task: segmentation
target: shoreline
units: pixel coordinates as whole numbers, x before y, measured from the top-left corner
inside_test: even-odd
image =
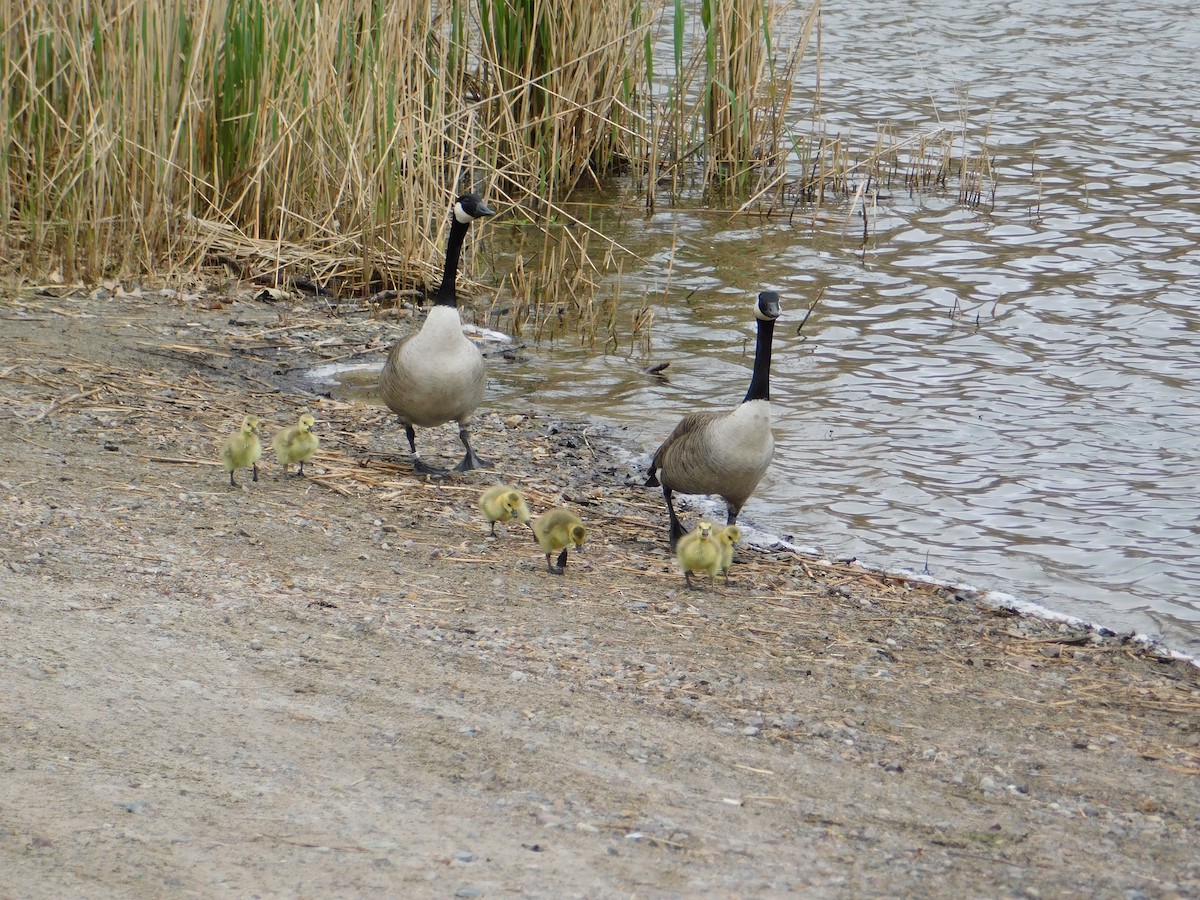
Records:
[[[903,567],[888,567],[855,559],[865,571],[880,575],[900,577],[967,594],[995,607],[1008,609],[1052,623],[1085,629],[1104,639],[1112,639],[1138,644],[1151,654],[1169,656],[1200,668],[1200,653],[1192,654],[1172,646],[1169,641],[1132,628],[1122,629],[1061,611],[1037,602],[1024,600],[1010,592],[982,587],[954,578],[942,578]],[[763,549],[784,548],[807,557],[831,559],[816,547],[799,545],[755,526],[743,526],[748,532],[742,546],[759,546]],[[340,363],[318,364],[302,373],[319,390],[337,384],[336,374],[347,371],[378,371],[382,363],[359,361],[346,365]],[[616,437],[629,429],[624,425],[600,419],[578,418],[576,424],[603,430],[627,454],[630,468],[636,471],[638,462],[647,459],[653,449],[637,450],[628,442]],[[720,512],[720,504],[710,498],[681,495],[682,509],[703,509],[710,517]],[[495,343],[512,342],[511,336],[470,325],[463,330]],[[481,408],[481,414],[504,415],[500,411]],[[539,409],[541,416],[555,419],[558,414]],[[756,534],[762,536],[757,543],[750,539]]]

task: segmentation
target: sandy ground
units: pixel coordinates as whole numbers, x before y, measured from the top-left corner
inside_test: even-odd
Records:
[[[475,446],[497,469],[423,482],[409,474],[399,428],[383,409],[309,394],[297,366],[382,349],[407,326],[310,302],[284,309],[236,292],[219,305],[210,298],[65,290],[8,296],[0,305],[4,349],[0,369],[0,897],[136,896],[639,897],[1200,897],[1200,670],[1112,635],[1025,618],[962,594],[781,551],[740,549],[732,585],[689,593],[666,550],[662,502],[619,453],[622,434],[513,409],[483,414]],[[522,485],[536,511],[561,502],[580,511],[592,533],[559,578],[517,527],[490,538],[474,506],[479,492],[500,477]],[[262,416],[266,435],[311,409],[324,445],[307,478],[282,477],[272,458],[233,489],[215,462],[217,444],[248,409]],[[452,428],[426,433],[427,458],[454,461],[460,452]]]

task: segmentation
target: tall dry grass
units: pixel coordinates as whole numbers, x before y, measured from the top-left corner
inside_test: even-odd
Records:
[[[260,0],[154,0],[122,6],[51,0],[37,4],[4,4],[0,73],[10,87],[0,127],[0,151],[6,175],[0,188],[4,214],[0,254],[14,269],[35,272],[59,265],[71,276],[98,277],[106,272],[188,268],[214,258],[252,257],[258,265],[308,266],[316,276],[345,278],[349,289],[404,279],[407,261],[436,256],[450,198],[460,190],[505,184],[507,194],[560,191],[583,170],[604,132],[600,100],[611,87],[593,77],[609,63],[604,53],[592,53],[590,75],[580,72],[575,48],[537,83],[539,93],[571,91],[570,81],[589,84],[595,96],[563,116],[551,104],[522,105],[522,84],[495,45],[481,40],[473,54],[463,32],[463,5],[303,0],[281,5]]]
[[[729,206],[807,202],[828,190],[848,191],[849,157],[811,130],[801,135],[789,118],[798,72],[817,30],[819,3],[802,0],[619,0],[586,5],[573,0],[142,0],[125,4],[46,0],[0,4],[0,70],[7,92],[0,120],[0,266],[28,278],[56,269],[69,279],[149,272],[190,272],[218,263],[246,275],[283,281],[299,275],[348,295],[432,280],[445,238],[448,206],[455,193],[472,188],[537,226],[542,246],[516,252],[508,287],[534,304],[515,318],[521,328],[573,309],[591,340],[613,340],[619,314],[603,291],[604,276],[621,260],[620,249],[570,213],[566,200],[581,181],[596,186],[618,172],[640,177],[647,205],[694,196]],[[803,26],[785,49],[774,36],[785,14]]]
[[[385,286],[419,275],[441,244],[449,200],[459,191],[476,187],[502,203],[553,206],[582,177],[600,180],[631,156],[636,114],[629,100],[642,58],[641,0],[618,0],[585,10],[571,0],[498,0],[386,3],[381,0],[293,0],[148,0],[123,6],[50,0],[40,3],[2,5],[0,71],[10,88],[0,126],[0,152],[5,170],[0,257],[18,271],[38,272],[57,265],[70,277],[142,270],[185,269],[213,259],[251,259],[255,267],[307,268],[320,280],[337,277],[345,291]]]

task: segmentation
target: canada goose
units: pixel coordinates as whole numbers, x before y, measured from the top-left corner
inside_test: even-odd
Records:
[[[712,522],[705,520],[697,522],[696,528],[682,537],[677,544],[677,560],[685,576],[688,589],[696,589],[690,579],[693,572],[708,574],[710,586],[715,586],[715,577],[722,564],[722,545],[714,538]]]
[[[231,485],[237,486],[234,476],[235,470],[248,467],[253,469],[253,482],[258,482],[257,462],[261,455],[261,445],[258,435],[259,418],[252,415],[246,415],[239,429],[223,443],[221,454],[224,467],[229,473]]]
[[[462,471],[489,466],[471,448],[467,424],[472,413],[483,400],[485,385],[485,364],[479,348],[464,335],[458,310],[455,282],[463,243],[470,224],[480,217],[493,215],[494,211],[475,192],[458,196],[454,204],[442,281],[426,319],[420,330],[398,341],[391,350],[380,375],[379,384],[384,402],[403,422],[410,449],[415,474],[445,474],[445,470],[425,464],[416,449],[414,426],[433,427],[451,421],[458,422],[460,439],[465,448],[465,456],[454,470]]]
[[[516,518],[522,525],[530,525],[531,517],[525,496],[513,486],[508,484],[499,484],[490,488],[480,497],[479,507],[490,525],[491,535],[495,535],[495,522],[506,522]]]
[[[579,517],[572,511],[562,508],[555,508],[544,513],[532,522],[532,527],[536,538],[541,548],[545,552],[548,571],[552,574],[564,574],[568,553],[568,549],[572,544],[578,548],[582,546],[587,536],[587,531]],[[551,565],[551,554],[561,549],[556,565]]]
[[[724,577],[725,583],[729,584],[729,573],[734,557],[734,546],[741,538],[740,528],[735,523],[717,529],[713,535],[721,549],[721,557],[720,572]]]
[[[731,410],[696,412],[684,417],[655,453],[648,474],[646,486],[661,485],[670,521],[669,541],[673,549],[684,532],[671,501],[674,490],[688,494],[717,494],[727,502],[727,524],[733,524],[771,462],[774,448],[770,417],[769,384],[773,329],[780,312],[779,295],[772,290],[759,293],[754,309],[757,322],[756,350],[750,386],[742,402]]]
[[[286,476],[289,463],[299,463],[299,476],[303,476],[303,464],[313,456],[319,444],[319,439],[311,430],[315,420],[312,415],[305,413],[300,416],[296,424],[276,433],[273,437],[272,444],[278,461],[282,466]]]

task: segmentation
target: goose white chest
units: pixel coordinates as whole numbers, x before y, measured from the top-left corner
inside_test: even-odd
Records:
[[[485,384],[485,364],[479,348],[463,334],[460,318],[456,309],[444,306],[434,306],[419,332],[397,346],[388,364],[386,398],[390,406],[414,425],[429,427],[466,417],[482,402]]]
[[[728,414],[713,421],[708,429],[708,445],[716,467],[722,470],[725,479],[752,479],[755,485],[771,462],[774,446],[771,424],[770,402],[765,400],[753,400],[741,404]]]

